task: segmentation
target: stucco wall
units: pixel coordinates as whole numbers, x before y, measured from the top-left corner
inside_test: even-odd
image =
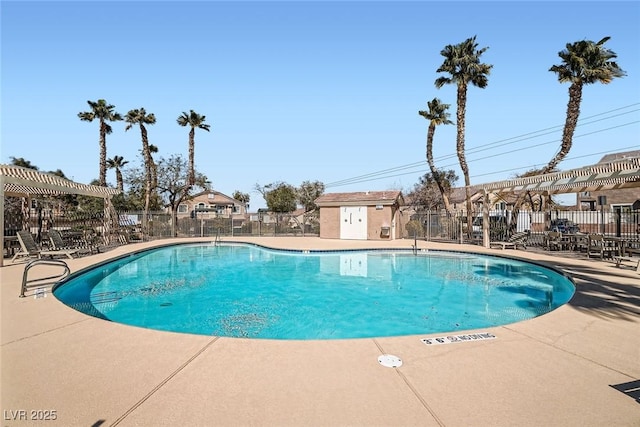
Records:
[[[340,239],[340,207],[321,207],[320,210],[320,238],[327,238]]]
[[[367,240],[393,240],[393,234],[384,237],[381,235],[383,226],[391,228],[392,222],[391,223],[392,215],[391,206],[384,206],[383,209],[378,209],[374,206],[369,206],[367,209]]]

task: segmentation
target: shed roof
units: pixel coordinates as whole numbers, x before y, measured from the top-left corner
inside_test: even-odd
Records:
[[[392,205],[396,203],[404,204],[404,202],[401,191],[397,190],[390,190],[388,191],[373,191],[361,192],[339,193],[328,193],[321,196],[315,200],[315,204],[320,207],[327,206],[370,205]]]

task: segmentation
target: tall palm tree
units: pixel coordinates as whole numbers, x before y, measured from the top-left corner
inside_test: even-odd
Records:
[[[150,166],[151,178],[152,188],[157,188],[158,184],[157,169],[157,165],[154,159],[153,158],[153,154],[157,154],[159,150],[158,147],[153,144],[149,144],[150,162]]]
[[[117,184],[117,189],[123,192],[123,182],[122,169],[125,165],[129,163],[129,162],[125,160],[122,156],[116,156],[111,159],[107,159],[106,163],[109,169],[115,169]]]
[[[197,128],[209,131],[210,129],[210,125],[204,123],[206,116],[197,114],[194,110],[190,110],[190,113],[183,112],[177,119],[177,123],[181,126],[190,126],[189,137],[189,163],[188,184],[193,185],[195,181],[194,155],[195,149],[195,129]]]
[[[450,76],[442,76],[436,79],[435,86],[440,88],[447,84],[455,84],[457,88],[457,109],[456,118],[457,126],[456,149],[461,168],[464,175],[466,190],[466,203],[468,232],[469,236],[471,232],[472,214],[470,192],[470,183],[469,172],[465,154],[465,120],[467,96],[467,89],[470,84],[480,88],[485,88],[488,84],[488,76],[493,66],[480,62],[480,57],[488,48],[477,49],[476,36],[456,45],[448,45],[441,51],[441,55],[445,58],[443,64],[435,71],[439,73],[448,73]]]
[[[155,115],[152,113],[147,114],[144,108],[129,110],[124,119],[127,124],[124,131],[131,129],[134,125],[138,125],[140,129],[142,142],[142,150],[145,168],[145,184],[146,188],[145,195],[145,204],[143,220],[142,222],[144,231],[147,231],[147,222],[150,203],[151,193],[153,189],[152,169],[151,164],[151,154],[147,131],[145,125],[152,125],[156,123]]]
[[[14,157],[10,157],[12,165],[26,168],[35,170],[39,170],[39,168],[31,163],[32,162],[21,157],[18,158]]]
[[[87,101],[90,107],[91,111],[77,113],[80,120],[91,122],[95,119],[99,119],[99,186],[106,186],[106,171],[107,167],[106,160],[106,135],[112,133],[112,127],[106,122],[108,121],[112,122],[122,120],[122,116],[114,110],[116,106],[108,104],[104,99],[99,99],[97,102]]]
[[[603,46],[611,37],[606,37],[596,43],[589,40],[584,40],[566,44],[566,48],[558,53],[563,62],[559,65],[554,65],[548,70],[557,73],[559,83],[570,83],[566,119],[563,131],[562,140],[560,149],[544,169],[542,173],[550,173],[564,158],[569,152],[572,145],[572,140],[579,116],[583,89],[584,85],[599,82],[607,85],[615,78],[627,75],[614,60],[618,55]]]
[[[448,104],[443,104],[437,97],[432,100],[427,102],[428,110],[419,110],[419,115],[424,117],[429,123],[426,147],[426,157],[433,177],[437,185],[442,196],[446,211],[450,211],[449,197],[442,183],[442,173],[435,166],[432,149],[433,149],[433,142],[436,126],[441,125],[454,124],[449,118],[448,108],[451,106]]]

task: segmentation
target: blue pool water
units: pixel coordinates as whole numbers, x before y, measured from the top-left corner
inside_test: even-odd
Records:
[[[119,323],[167,331],[220,336],[283,339],[335,339],[392,336],[448,332],[508,324],[542,315],[566,303],[573,296],[574,286],[568,278],[552,270],[533,264],[505,258],[452,252],[371,251],[314,252],[275,251],[252,245],[225,245],[200,244],[170,246],[134,254],[74,276],[54,289],[54,294],[60,301],[84,313]]]

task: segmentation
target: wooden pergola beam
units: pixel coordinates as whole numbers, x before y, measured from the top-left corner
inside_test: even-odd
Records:
[[[546,194],[560,194],[575,193],[587,191],[598,191],[640,187],[640,157],[630,157],[606,163],[600,163],[580,168],[557,172],[470,186],[471,191],[483,194],[483,246],[489,247],[489,233],[488,208],[489,194],[530,192]]]

